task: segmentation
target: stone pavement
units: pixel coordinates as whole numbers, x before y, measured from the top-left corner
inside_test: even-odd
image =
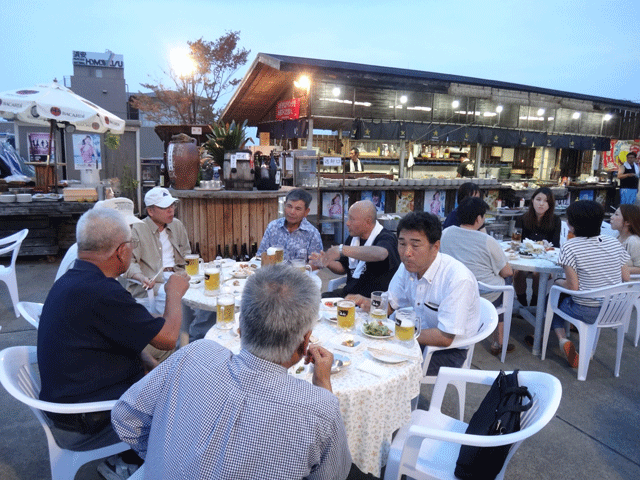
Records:
[[[615,334],[603,331],[595,357],[591,362],[586,382],[577,382],[576,371],[569,368],[560,353],[556,340],[551,338],[546,361],[533,356],[523,342],[524,336],[533,330],[522,318],[514,317],[511,342],[516,343],[516,350],[507,356],[505,365],[490,354],[488,340],[476,346],[472,367],[486,370],[513,369],[546,371],[557,377],[563,385],[563,398],[555,418],[537,435],[523,443],[507,469],[507,478],[527,480],[558,479],[640,479],[640,383],[638,373],[640,369],[640,350],[630,342],[636,328],[633,322],[625,341],[620,378],[613,377],[615,357]],[[45,434],[29,408],[16,401],[0,387],[0,480],[18,480],[51,479]],[[56,274],[58,264],[36,259],[18,260],[17,273],[21,300],[43,302]],[[36,345],[36,331],[23,318],[15,318],[5,284],[0,284],[0,349],[16,345]],[[466,421],[470,417],[485,393],[470,386],[467,390]],[[75,479],[100,480],[94,462],[81,469]],[[427,405],[431,386],[424,386],[422,405]],[[448,392],[450,406],[455,404],[455,391]],[[320,272],[325,284],[331,274]]]

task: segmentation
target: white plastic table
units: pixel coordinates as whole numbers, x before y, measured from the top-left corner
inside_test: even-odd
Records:
[[[534,355],[540,355],[542,333],[546,304],[546,298],[548,287],[548,282],[550,278],[555,278],[562,275],[564,271],[562,267],[556,263],[558,258],[559,250],[557,247],[552,250],[534,257],[526,257],[518,255],[518,258],[513,258],[507,252],[507,259],[512,268],[516,270],[540,273],[537,301],[536,307],[530,307],[531,309],[535,308],[534,315],[527,306],[520,308],[519,312],[521,316],[534,326],[534,343],[532,351]],[[503,251],[509,248],[511,242],[502,242]]]

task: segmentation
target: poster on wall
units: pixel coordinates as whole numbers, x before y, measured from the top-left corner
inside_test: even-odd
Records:
[[[626,155],[630,152],[635,152],[637,155],[640,151],[640,140],[635,140],[631,141],[627,140],[611,140],[611,148],[609,151],[603,152],[603,168],[606,170],[613,170],[617,169],[619,165],[623,164],[626,160]]]
[[[363,191],[361,194],[361,200],[368,200],[372,202],[376,207],[377,213],[384,213],[385,209],[385,192],[380,190],[375,190],[371,191]]]
[[[55,163],[55,141],[51,139],[51,145],[49,145],[50,139],[49,133],[36,132],[28,133],[29,145],[29,162],[46,162],[51,146],[51,154],[50,161]]]
[[[406,213],[414,211],[414,191],[403,191],[399,193],[396,202],[396,213]]]
[[[338,221],[339,222],[328,222],[322,223],[322,234],[340,234],[343,216],[343,212],[345,212],[345,221],[346,219],[346,213],[348,210],[348,204],[349,196],[345,194],[344,196],[338,192],[324,192],[322,196],[322,215]]]
[[[424,211],[431,213],[441,218],[445,216],[445,205],[446,193],[443,189],[438,191],[425,191]]]
[[[74,166],[76,170],[98,170],[102,168],[100,145],[100,135],[96,134],[72,134],[74,157]]]

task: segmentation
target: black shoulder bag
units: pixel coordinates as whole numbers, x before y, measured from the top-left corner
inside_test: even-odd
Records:
[[[470,420],[466,433],[478,435],[501,435],[515,432],[520,430],[520,413],[529,410],[532,405],[532,397],[526,386],[518,386],[517,369],[514,372],[508,375],[501,371],[477,410]],[[481,447],[462,445],[454,473],[457,478],[477,480],[493,480],[501,470],[508,455],[511,445],[492,447]],[[522,405],[523,396],[530,400],[526,405]]]

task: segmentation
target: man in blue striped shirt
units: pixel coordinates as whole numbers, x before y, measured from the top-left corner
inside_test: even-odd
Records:
[[[211,340],[199,340],[179,350],[124,394],[112,412],[112,422],[118,435],[144,459],[148,479],[216,479],[220,480],[253,479],[345,479],[352,472],[361,474],[352,464],[338,401],[331,391],[330,371],[334,356],[320,346],[308,346],[311,332],[318,315],[320,298],[318,288],[308,276],[288,266],[278,265],[262,268],[249,278],[243,292],[240,321],[241,351],[236,355]],[[304,357],[315,364],[312,384],[288,374],[288,369]]]

